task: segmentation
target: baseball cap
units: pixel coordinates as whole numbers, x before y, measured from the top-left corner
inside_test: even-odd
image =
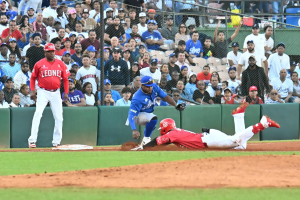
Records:
[[[224,92],[227,90],[231,92],[232,93],[233,93],[231,89],[230,88],[226,88],[225,87]],[[255,87],[254,85],[253,87]]]
[[[192,29],[196,27],[194,26],[196,25],[192,24],[188,26],[188,29]]]
[[[291,60],[290,65],[296,65],[298,64],[294,61],[292,61]]]
[[[1,47],[4,46],[8,47],[9,46],[5,43],[1,43],[0,47],[1,45]]]
[[[232,47],[239,47],[239,43],[237,42],[233,42],[232,45]]]
[[[191,74],[190,72],[189,78],[191,78],[194,74],[197,78],[197,74],[193,72]]]
[[[151,24],[157,25],[157,22],[154,20],[150,20],[146,23],[148,24],[153,23]]]
[[[70,33],[69,36],[69,38],[73,36],[77,37],[76,36],[76,34],[72,33]]]
[[[142,12],[140,14],[139,12],[139,17],[146,17],[146,13]]]
[[[148,13],[155,13],[155,10],[154,9],[150,9],[149,8]]]
[[[148,87],[152,87],[154,84],[153,78],[149,76],[144,76],[143,78],[142,76],[141,83],[141,84]]]
[[[9,42],[15,41],[16,42],[17,42],[15,38],[11,38],[10,40],[9,38]]]
[[[113,12],[113,9],[112,8],[108,8],[107,7],[106,12],[111,12],[109,11]]]
[[[73,14],[77,12],[76,11],[75,9],[70,9],[69,12],[69,14]]]
[[[123,20],[119,23],[124,24],[128,24]]]
[[[89,13],[89,10],[87,9],[83,9],[82,13]]]
[[[72,68],[75,64],[76,65],[79,67],[79,64],[77,62],[73,62],[71,65]]]
[[[63,41],[65,42],[70,41],[71,42],[70,38],[68,37],[66,37],[66,39],[65,37]]]
[[[104,85],[109,84],[111,85],[111,81],[108,79],[104,79]]]
[[[248,60],[252,59],[251,58],[255,60],[255,56],[253,55],[251,55]]]
[[[281,42],[275,47],[277,48],[281,46],[281,47],[285,48],[285,44],[282,42]]]
[[[7,2],[3,0],[0,0],[0,4],[4,2],[5,3]]]
[[[139,63],[138,62],[134,62],[133,65],[135,65],[139,66]]]
[[[252,27],[252,29],[259,29],[259,25],[258,24],[254,24]]]
[[[169,56],[170,59],[172,57],[175,56],[175,53],[171,53]]]
[[[237,71],[236,67],[229,67],[228,72],[228,73],[232,70]]]
[[[158,59],[154,58],[153,58],[150,63],[151,64],[158,64]]]
[[[248,42],[247,40],[247,44],[252,43],[254,44],[253,40],[249,40]]]
[[[31,37],[33,39],[37,36],[39,36],[41,39],[41,35],[38,33],[33,33]]]
[[[120,48],[113,48],[113,50],[111,51],[115,52],[119,52],[120,54],[121,50]]]
[[[71,81],[74,85],[75,83],[73,79],[72,79],[68,79],[70,83]]]
[[[6,13],[7,17],[8,15],[10,20],[11,20],[15,19],[18,14],[17,13],[17,12],[12,10],[8,10]]]
[[[34,8],[32,7],[30,7],[26,10],[29,11],[30,9],[34,10]]]
[[[91,46],[88,46],[86,50],[89,51],[96,52],[97,51],[94,46],[90,45]]]
[[[82,34],[78,34],[78,37],[80,35],[84,38],[86,37]]]
[[[65,51],[63,54],[63,56],[67,55],[67,54],[71,55],[69,51]]]
[[[180,70],[182,71],[183,69],[187,68],[188,70],[188,67],[186,66],[182,66]]]
[[[121,12],[125,12],[123,8],[119,8],[121,9],[118,9],[119,14]]]
[[[140,44],[139,46],[139,50],[141,47],[146,48],[145,44]]]
[[[124,49],[123,53],[124,52],[128,51],[131,52],[131,50],[127,48],[128,49]]]
[[[8,76],[5,81],[5,83],[10,80],[10,81],[14,82],[12,77]]]
[[[44,47],[44,51],[55,51],[55,47],[54,44],[50,43],[47,43]]]
[[[256,90],[257,92],[257,87],[255,86],[251,86],[249,89],[249,91],[253,91]]]
[[[169,16],[168,14],[167,19],[173,19],[173,18],[170,14]]]

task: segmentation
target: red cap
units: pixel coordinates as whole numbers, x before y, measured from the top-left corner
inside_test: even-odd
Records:
[[[148,13],[155,13],[155,10],[154,9],[150,9],[149,8]]]
[[[257,87],[256,86],[252,86],[249,88],[249,92],[255,90],[257,91]]]
[[[50,43],[47,43],[44,47],[44,51],[55,51],[55,47],[54,44]]]

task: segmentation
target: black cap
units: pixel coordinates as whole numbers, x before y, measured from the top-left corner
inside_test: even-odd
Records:
[[[138,65],[139,67],[139,63],[138,62],[134,62],[133,65]]]
[[[12,81],[13,83],[13,78],[9,76],[8,76],[5,81],[5,83],[8,81]]]
[[[281,47],[285,48],[285,44],[282,42],[281,42],[275,47],[277,48],[281,46]]]
[[[239,43],[237,42],[233,42],[232,45],[232,47],[239,47]]]
[[[188,26],[188,30],[189,29],[195,28],[195,26],[196,25],[192,24]]]
[[[118,9],[118,12],[125,12],[123,8],[119,8],[121,9]]]
[[[113,50],[111,51],[116,52],[121,52],[121,49],[119,48],[113,48]]]
[[[252,27],[252,29],[259,29],[259,25],[258,24],[254,24]]]
[[[253,40],[249,40],[248,42],[247,40],[247,44],[252,43],[254,44]]]
[[[251,55],[248,60],[252,59],[251,58],[255,60],[256,60],[254,55]]]
[[[167,19],[173,19],[173,18],[170,14],[169,16],[168,14]]]
[[[295,65],[296,66],[297,65],[296,61],[292,61],[291,60],[290,65]]]
[[[150,63],[151,65],[154,64],[158,64],[158,59],[154,58],[153,58]]]

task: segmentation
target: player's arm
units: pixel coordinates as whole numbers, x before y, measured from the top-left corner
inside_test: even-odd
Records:
[[[150,141],[150,142],[143,146],[143,148],[152,147],[165,144],[171,144],[171,142],[168,136],[169,135],[162,135],[164,136],[159,136]]]
[[[166,97],[162,99],[164,101],[175,107],[176,107],[176,103],[175,102],[171,97],[167,95]]]

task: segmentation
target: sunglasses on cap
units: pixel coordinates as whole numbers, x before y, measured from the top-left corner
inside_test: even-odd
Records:
[[[150,81],[149,81],[145,83],[141,83],[142,85],[153,84],[154,82],[154,80]]]

